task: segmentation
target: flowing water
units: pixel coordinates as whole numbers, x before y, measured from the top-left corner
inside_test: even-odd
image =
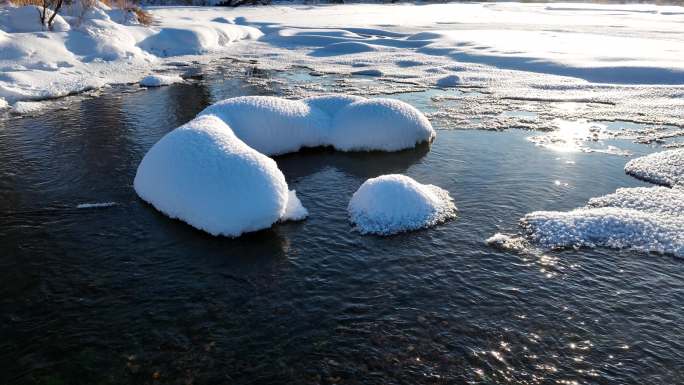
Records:
[[[504,251],[485,245],[484,240],[497,232],[516,233],[518,219],[527,212],[546,209],[568,210],[620,187],[647,185],[623,174],[625,156],[555,150],[537,147],[526,138],[536,133],[512,130],[504,132],[440,130],[434,144],[396,153],[341,153],[325,149],[308,150],[275,159],[311,215],[306,221],[280,224],[236,239],[215,238],[164,216],[137,197],[131,186],[139,160],[158,139],[214,101],[235,95],[278,94],[278,89],[260,87],[239,78],[210,76],[195,82],[142,91],[129,87],[106,91],[99,96],[68,98],[44,113],[26,117],[3,116],[0,125],[0,384],[549,384],[684,384],[684,276],[681,259],[670,256],[601,249],[531,252]],[[434,228],[388,237],[363,236],[352,231],[346,216],[347,201],[365,179],[387,173],[404,173],[423,183],[433,183],[451,192],[459,209],[459,218]],[[431,92],[392,95],[429,111]],[[616,139],[618,145],[638,155],[657,149]],[[80,204],[108,202],[112,205],[77,208]]]

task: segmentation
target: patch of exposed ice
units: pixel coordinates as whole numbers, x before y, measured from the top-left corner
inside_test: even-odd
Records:
[[[77,205],[76,208],[80,209],[99,208],[104,208],[111,207],[117,205],[117,203],[115,202],[102,202],[100,203],[82,203]]]
[[[674,149],[655,153],[642,157],[636,158],[628,162],[625,166],[625,172],[637,178],[654,183],[670,186],[679,185],[684,185],[684,149]]]
[[[420,184],[411,178],[403,175],[392,174],[369,179],[363,183],[351,198],[348,208],[350,219],[356,230],[363,234],[389,235],[436,225],[456,216],[456,207],[448,192],[436,186]]]
[[[177,83],[181,83],[185,80],[177,75],[169,75],[153,74],[145,77],[139,82],[140,85],[146,87],[156,87],[165,86]]]

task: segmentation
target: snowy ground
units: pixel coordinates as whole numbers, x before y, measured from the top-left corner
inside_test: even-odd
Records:
[[[285,70],[304,67],[315,73],[337,73],[378,80],[346,88],[344,92],[366,95],[455,87],[456,92],[434,99],[443,106],[429,118],[445,127],[499,129],[514,127],[544,130],[557,130],[559,120],[633,121],[652,125],[653,131],[616,133],[655,140],[664,130],[684,126],[684,7],[639,5],[532,4],[494,4],[375,5],[363,4],[332,6],[278,6],[238,8],[178,7],[154,7],[150,9],[157,21],[153,27],[134,26],[114,14],[97,15],[77,25],[73,18],[65,18],[71,25],[69,32],[0,32],[0,69],[0,97],[11,103],[21,99],[38,99],[62,95],[117,82],[136,82],[154,70],[170,70],[165,64],[191,61],[206,63],[228,57],[257,61],[258,67]],[[317,89],[302,86],[297,97],[312,95]],[[9,30],[7,19],[0,17],[0,29]],[[505,114],[513,109],[527,112],[523,115]]]

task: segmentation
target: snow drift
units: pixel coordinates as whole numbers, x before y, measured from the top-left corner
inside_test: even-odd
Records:
[[[363,234],[389,235],[432,226],[456,216],[456,208],[448,192],[436,186],[420,184],[411,178],[403,175],[392,174],[369,179],[354,193],[348,207],[349,216],[356,229]]]
[[[418,143],[430,141],[435,137],[435,132],[427,118],[419,111],[407,103],[391,99],[368,99],[351,96],[333,96],[308,97],[299,102],[275,97],[261,96],[240,97],[224,100],[206,108],[199,115],[216,115],[229,125],[238,137],[251,147],[268,155],[276,155],[296,151],[303,147],[332,146],[337,150],[348,151],[395,151],[413,147]]]
[[[225,100],[208,107],[192,121],[167,134],[148,151],[138,168],[133,186],[139,196],[170,217],[177,218],[214,235],[238,236],[242,233],[266,228],[279,220],[300,220],[309,215],[293,191],[289,191],[283,175],[274,161],[266,156],[296,151],[303,147],[329,145],[346,150],[360,149],[388,150],[403,149],[433,138],[435,134],[428,120],[418,111],[407,103],[386,99],[367,99],[347,95],[313,97],[298,101],[262,96],[240,97]],[[401,205],[412,204],[414,212],[401,223],[390,222],[393,229],[403,225],[406,230],[435,223],[448,215],[450,210],[455,210],[447,193],[439,188],[407,183]],[[345,142],[345,132],[354,139]],[[408,177],[394,176],[399,180]]]

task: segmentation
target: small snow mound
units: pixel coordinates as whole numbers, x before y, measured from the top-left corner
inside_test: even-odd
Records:
[[[4,109],[9,108],[9,104],[7,102],[4,98],[0,98],[0,110]]]
[[[459,76],[455,75],[449,75],[444,77],[437,80],[436,85],[441,88],[457,87],[458,86],[462,84],[461,78]]]
[[[494,247],[505,250],[522,251],[526,249],[526,243],[524,239],[520,237],[513,236],[500,233],[497,233],[485,240],[485,244]]]
[[[21,114],[30,114],[38,112],[46,108],[46,104],[41,102],[24,102],[20,101],[15,103],[14,104],[12,110],[14,113]]]
[[[351,222],[355,225],[355,229],[363,234],[389,235],[429,227],[441,223],[456,216],[456,207],[447,191],[433,185],[423,185],[404,175],[391,174],[369,179],[354,193],[348,207]]]
[[[346,151],[369,151],[374,150],[395,151],[414,147],[419,143],[432,141],[436,134],[430,122],[422,113],[412,106],[399,100],[378,98],[354,102],[343,109],[334,117],[330,140],[336,149]]]
[[[296,194],[296,190],[290,190],[288,194],[288,200],[286,208],[284,213],[282,217],[281,216],[281,221],[299,221],[305,219],[308,215],[308,210],[304,207],[299,199]]]
[[[636,158],[628,162],[625,166],[625,172],[639,179],[658,184],[670,186],[679,185],[684,185],[684,149],[675,149],[655,153],[642,157]]]
[[[549,211],[532,212],[521,219],[521,225],[525,229],[531,240],[545,247],[557,248],[572,247],[591,247],[602,246],[620,249],[627,248],[648,252],[667,253],[684,257],[684,189],[676,188],[654,187],[650,188],[622,188],[611,194],[590,200],[588,206],[567,212]]]
[[[76,208],[80,209],[99,208],[104,208],[116,206],[118,204],[115,202],[104,202],[100,203],[82,203],[77,205]]]
[[[152,147],[139,165],[134,182],[134,188],[139,196],[170,217],[179,219],[197,228],[214,235],[238,236],[243,233],[267,228],[282,218],[287,208],[289,194],[285,178],[273,160],[245,145],[224,122],[214,116],[201,116],[170,132]]]
[[[47,27],[41,24],[39,17],[41,10],[39,7],[32,5],[18,7],[8,6],[0,6],[0,29],[6,32],[11,33],[39,32],[47,30]],[[58,14],[53,18],[52,31],[57,32],[66,32],[70,30],[69,24]],[[47,12],[48,17],[53,14],[49,9]]]
[[[168,75],[152,74],[154,75],[149,75],[140,80],[139,85],[146,87],[156,87],[165,86],[177,83],[182,83],[183,79],[177,75]]]

